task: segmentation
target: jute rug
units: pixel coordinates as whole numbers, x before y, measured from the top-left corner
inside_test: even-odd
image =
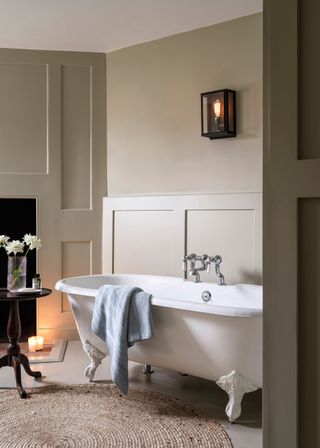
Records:
[[[114,385],[94,384],[91,385],[53,386],[32,389],[30,398],[23,400],[19,399],[16,390],[0,392],[0,448],[98,448],[102,447],[113,448],[187,448],[191,447],[208,448],[233,448],[230,439],[221,426],[210,418],[200,414],[175,399],[156,393],[134,389],[130,390],[128,397],[123,396]]]

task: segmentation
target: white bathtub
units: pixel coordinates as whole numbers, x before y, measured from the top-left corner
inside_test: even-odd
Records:
[[[228,393],[230,398],[227,408],[228,417],[232,422],[240,415],[242,394],[262,387],[262,286],[241,284],[226,286],[222,286],[212,283],[195,283],[172,277],[140,275],[97,275],[68,278],[57,282],[55,289],[67,293],[83,345],[92,361],[85,374],[92,380],[97,367],[106,353],[106,347],[103,341],[91,331],[91,322],[96,293],[100,286],[106,284],[121,284],[137,286],[152,294],[152,313],[154,321],[154,336],[151,340],[140,342],[128,350],[130,360],[177,371],[215,381]],[[212,298],[210,303],[204,303],[201,298],[203,291],[210,291]]]

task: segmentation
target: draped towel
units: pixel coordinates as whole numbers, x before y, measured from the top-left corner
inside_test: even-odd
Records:
[[[97,335],[106,343],[111,363],[111,374],[112,380],[124,394],[128,394],[128,347],[130,347],[136,342],[151,338],[153,334],[153,326],[150,301],[151,295],[136,287],[120,285],[105,285],[100,288],[96,297],[92,322],[92,330]]]

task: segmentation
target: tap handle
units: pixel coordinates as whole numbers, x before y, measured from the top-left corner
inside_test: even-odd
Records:
[[[207,254],[203,254],[201,258],[201,260],[202,268],[206,269],[207,272],[210,272],[210,258]]]
[[[219,255],[217,255],[213,257],[209,257],[210,262],[212,262],[216,265],[220,265],[222,261],[222,257]]]
[[[185,258],[190,262],[190,268],[193,269],[194,269],[197,259],[197,255],[193,253],[189,255]]]

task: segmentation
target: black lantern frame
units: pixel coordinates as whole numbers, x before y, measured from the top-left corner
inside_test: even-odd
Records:
[[[224,89],[202,93],[201,96],[201,135],[211,139],[209,140],[234,137],[236,136],[236,92],[229,89]]]

